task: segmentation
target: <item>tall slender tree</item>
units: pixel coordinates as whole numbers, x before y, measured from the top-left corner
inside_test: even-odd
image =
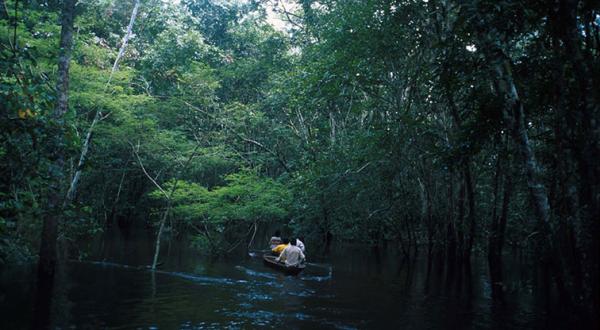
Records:
[[[53,153],[50,168],[50,178],[48,208],[43,220],[38,268],[39,277],[54,277],[57,255],[57,242],[58,226],[62,211],[62,203],[64,196],[64,189],[65,137],[65,115],[68,110],[69,86],[69,68],[71,59],[73,40],[73,25],[75,13],[75,0],[65,0],[62,12],[61,25],[60,48],[58,62],[58,76],[56,88],[57,92],[57,103],[52,116],[52,125],[56,132],[52,136]]]
[[[46,327],[49,322],[53,289],[57,263],[57,244],[59,223],[63,213],[63,203],[65,191],[64,179],[65,179],[64,167],[66,155],[65,140],[66,123],[65,116],[68,110],[69,90],[69,71],[73,42],[73,25],[75,14],[75,6],[76,0],[64,0],[63,5],[61,23],[61,31],[58,62],[57,93],[57,102],[51,117],[50,126],[52,130],[50,145],[52,149],[49,170],[48,205],[43,218],[43,224],[39,254],[37,291],[32,329],[38,329]]]

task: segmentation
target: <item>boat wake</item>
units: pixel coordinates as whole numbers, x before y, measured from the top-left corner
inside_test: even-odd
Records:
[[[226,285],[245,284],[249,282],[247,280],[239,279],[237,280],[228,278],[204,276],[190,273],[159,270],[155,270],[154,273],[181,278],[203,285],[222,284]],[[72,262],[84,263],[106,267],[113,267],[131,270],[153,271],[149,266],[135,266],[105,261],[83,261],[73,260]],[[273,280],[280,278],[278,274],[256,271],[239,265],[234,267],[248,275],[254,277],[258,277]],[[327,281],[332,279],[332,267],[328,266],[329,271],[327,275],[318,276],[306,275],[302,275],[297,278],[303,281],[313,281],[320,282]],[[271,285],[275,283],[270,282]]]
[[[158,274],[163,274],[177,277],[185,279],[202,284],[225,284],[229,285],[238,284],[243,284],[248,282],[244,280],[235,280],[224,278],[201,276],[187,273],[179,272],[171,272],[156,270],[155,272]]]
[[[332,279],[333,271],[333,269],[330,265],[328,268],[328,273],[327,275],[317,276],[300,276],[300,279],[306,281],[315,281],[319,282],[328,281]]]
[[[249,269],[245,267],[241,266],[240,267],[239,265],[234,267],[239,270],[244,272],[246,274],[251,276],[260,277],[271,279],[276,279],[279,277],[275,274],[271,273],[260,272]]]
[[[192,281],[196,283],[209,285],[212,284],[223,284],[227,285],[244,284],[248,282],[245,280],[236,280],[225,278],[204,276],[182,272],[174,272],[159,270],[153,271],[157,274],[167,275],[180,278]],[[113,267],[134,270],[141,270],[152,271],[149,266],[134,266],[104,261],[73,261],[75,262],[84,263],[106,267]]]
[[[239,265],[234,267],[248,275],[256,277],[260,277],[274,280],[280,278],[277,274],[255,271]],[[328,271],[327,275],[301,275],[297,278],[304,281],[312,281],[321,282],[331,280],[333,271],[331,266],[327,266]]]
[[[332,277],[330,273],[329,275],[323,276],[304,276],[300,277],[300,280],[307,281],[312,281],[321,282],[331,280]]]

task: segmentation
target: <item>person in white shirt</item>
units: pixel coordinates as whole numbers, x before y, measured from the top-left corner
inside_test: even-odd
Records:
[[[305,256],[301,249],[296,245],[296,239],[292,239],[289,246],[282,251],[281,255],[275,260],[278,262],[283,262],[288,267],[297,266],[301,264],[305,261]]]
[[[296,245],[304,254],[305,252],[305,246],[303,242],[298,238],[296,240]]]

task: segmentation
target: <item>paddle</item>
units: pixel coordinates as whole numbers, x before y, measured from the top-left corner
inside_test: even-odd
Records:
[[[251,257],[262,256],[262,254],[268,253],[272,250],[264,249],[266,250],[257,250],[253,249],[248,251],[248,255]]]
[[[249,252],[262,253],[266,253],[272,251],[269,249],[265,249],[261,250],[257,249],[251,249],[247,251]]]
[[[308,262],[305,262],[306,265],[308,265],[322,268],[329,269],[331,266],[332,265],[320,264]]]

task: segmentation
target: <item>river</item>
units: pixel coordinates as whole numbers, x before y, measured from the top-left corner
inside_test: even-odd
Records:
[[[476,328],[529,329],[564,329],[573,326],[573,318],[561,310],[549,290],[541,290],[532,267],[513,257],[507,268],[505,303],[495,302],[492,297],[484,259],[476,256],[470,272],[446,272],[441,264],[433,262],[428,272],[425,257],[410,263],[404,262],[390,249],[375,251],[363,246],[336,246],[327,257],[312,256],[308,245],[309,266],[300,276],[285,276],[263,265],[259,253],[243,257],[210,261],[194,252],[187,243],[164,242],[161,269],[153,272],[143,267],[152,259],[152,234],[141,231],[124,235],[116,230],[112,238],[96,248],[99,252],[81,261],[69,261],[58,275],[52,305],[49,327],[55,329],[228,329],[265,328],[318,329],[466,329]],[[30,327],[35,293],[33,266],[7,268],[0,273],[0,329],[26,329]]]

